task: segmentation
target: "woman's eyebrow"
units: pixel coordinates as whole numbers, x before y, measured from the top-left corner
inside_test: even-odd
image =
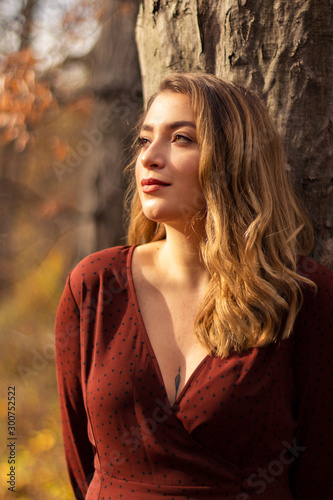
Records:
[[[174,130],[174,129],[186,126],[196,129],[196,126],[194,122],[188,121],[176,121],[174,122],[173,122],[165,124],[165,128],[169,129],[170,130]],[[143,127],[142,125],[141,130],[148,131],[153,131],[154,127],[151,125],[147,124],[143,124]]]

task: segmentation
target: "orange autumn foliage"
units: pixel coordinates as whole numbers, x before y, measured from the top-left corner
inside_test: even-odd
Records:
[[[58,103],[51,90],[49,82],[38,77],[36,73],[35,60],[30,49],[25,49],[16,53],[7,56],[1,66],[0,87],[0,142],[4,145],[12,141],[15,143],[15,151],[22,152],[31,138],[31,131],[33,127],[40,123],[47,113],[53,112],[58,110]]]

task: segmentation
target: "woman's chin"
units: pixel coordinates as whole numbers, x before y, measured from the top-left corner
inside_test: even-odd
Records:
[[[172,220],[167,214],[159,212],[144,211],[145,216],[150,220],[157,223],[167,223],[167,222]]]
[[[149,206],[148,204],[143,204],[142,209],[143,207],[143,212],[147,218],[157,223],[163,223],[176,218],[176,219],[180,217],[178,213],[177,215],[174,210],[170,211],[170,207],[166,206],[158,206],[154,203]]]

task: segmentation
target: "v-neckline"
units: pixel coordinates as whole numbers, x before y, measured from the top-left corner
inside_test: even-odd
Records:
[[[151,356],[153,366],[158,377],[165,391],[167,401],[170,408],[177,409],[180,401],[182,399],[194,378],[199,372],[201,368],[207,361],[207,360],[213,356],[209,353],[200,361],[186,382],[172,405],[170,403],[165,384],[158,360],[149,337],[141,312],[133,278],[132,265],[132,259],[135,248],[139,245],[133,245],[129,250],[127,258],[127,277],[130,291],[134,302],[139,325],[143,338]]]

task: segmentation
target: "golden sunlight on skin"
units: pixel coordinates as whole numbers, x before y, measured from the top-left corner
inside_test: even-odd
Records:
[[[203,210],[205,205],[198,176],[199,170],[200,153],[193,112],[188,96],[169,92],[162,92],[154,101],[147,115],[140,134],[141,151],[136,164],[136,180],[140,198],[145,215],[151,220],[166,223],[172,227],[180,228],[195,214]]]

